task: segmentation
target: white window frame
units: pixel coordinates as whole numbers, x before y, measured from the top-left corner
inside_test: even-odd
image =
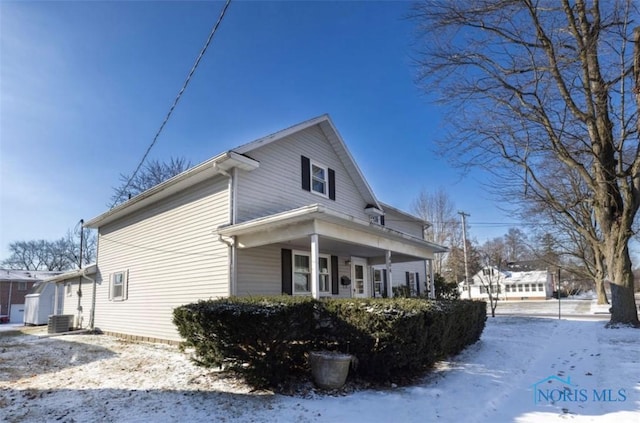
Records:
[[[123,301],[127,299],[128,295],[128,270],[123,271],[115,272],[110,275],[109,282],[109,299],[112,301]],[[120,286],[121,288],[119,295],[116,295],[115,288],[116,286]]]
[[[311,295],[311,252],[294,250],[292,253],[292,291],[293,295]],[[332,288],[331,273],[331,256],[326,254],[319,254],[319,259],[326,259],[327,263],[327,267],[323,269],[321,266],[318,270],[319,284],[319,291],[320,295],[328,296],[332,295],[331,288]],[[308,278],[309,290],[307,291],[300,291],[296,290],[296,273],[302,274],[306,274]],[[296,272],[296,256],[307,257],[309,263],[308,272]],[[326,289],[323,289],[322,283],[322,279],[325,279],[326,283]]]
[[[65,291],[66,297],[71,297],[72,295],[72,286],[70,282],[66,282],[65,285]]]
[[[329,175],[328,177],[329,168],[314,161],[310,161],[310,165],[309,169],[310,173],[310,191],[314,194],[327,198],[328,198],[329,194]],[[314,167],[322,170],[324,175],[324,179],[316,178],[314,175]],[[316,190],[314,185],[314,181],[322,182],[324,188],[323,192]]]

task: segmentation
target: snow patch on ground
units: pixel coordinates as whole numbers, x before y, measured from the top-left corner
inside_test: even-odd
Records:
[[[219,371],[196,367],[178,347],[125,341],[103,335],[71,335],[56,337],[40,337],[38,332],[28,334],[0,333],[0,421],[17,422],[55,421],[152,422],[195,421],[238,422],[423,422],[435,421],[448,422],[635,422],[640,421],[640,329],[604,329],[604,321],[550,319],[527,317],[500,316],[489,320],[481,340],[456,356],[438,363],[431,373],[415,386],[360,391],[335,397],[314,391],[302,398],[277,395],[268,392],[254,392],[242,382]],[[576,400],[536,401],[537,390],[585,393],[586,399],[576,395]],[[568,379],[572,384],[566,387],[557,379]],[[593,400],[594,389],[599,396]]]

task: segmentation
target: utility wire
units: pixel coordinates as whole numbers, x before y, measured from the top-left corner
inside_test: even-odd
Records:
[[[148,155],[155,144],[173,112],[200,62],[211,42],[218,28],[221,23],[232,0],[227,0],[222,10],[205,43],[181,88],[163,121],[153,139],[133,173],[114,201],[110,208],[113,208],[118,202],[126,191],[144,163]]]

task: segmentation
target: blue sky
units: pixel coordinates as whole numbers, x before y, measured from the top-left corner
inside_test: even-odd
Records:
[[[233,2],[208,51],[149,158],[163,159],[184,156],[194,165],[228,149],[324,113],[329,113],[379,200],[408,211],[421,190],[447,189],[457,208],[471,214],[469,236],[480,242],[503,234],[515,224],[481,188],[482,174],[461,175],[434,153],[434,142],[445,130],[442,110],[415,85],[413,21],[406,19],[411,2],[370,2],[238,1]],[[15,240],[52,239],[64,236],[82,218],[89,219],[105,211],[120,174],[132,172],[157,131],[220,12],[224,3],[204,1],[34,2],[0,2],[0,259],[7,257],[7,245]]]

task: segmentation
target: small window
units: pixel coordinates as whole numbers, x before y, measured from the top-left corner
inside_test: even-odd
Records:
[[[27,283],[25,282],[19,282],[18,285],[18,290],[21,291],[26,291],[27,289]]]
[[[537,285],[535,284],[531,284],[531,291],[535,292],[537,287]]]
[[[539,285],[538,283],[538,290],[541,292],[545,291],[544,290],[544,285],[540,283]]]
[[[524,290],[525,292],[529,292],[530,290],[530,285],[528,284],[524,284]]]
[[[517,285],[518,287],[518,292],[522,292],[523,290],[523,285],[519,284]]]
[[[484,286],[480,286],[479,288],[480,294],[485,294],[486,292],[486,288]]]
[[[511,292],[511,286],[509,285],[505,285],[505,292],[507,293]]]
[[[128,272],[124,271],[113,273],[111,276],[110,299],[114,301],[122,301],[127,299],[127,278]]]
[[[72,286],[70,282],[66,282],[65,285],[65,293],[67,297],[71,297],[72,295]]]
[[[328,183],[327,178],[328,173],[327,168],[314,163],[311,163],[311,191],[324,196],[327,196],[327,187]]]

